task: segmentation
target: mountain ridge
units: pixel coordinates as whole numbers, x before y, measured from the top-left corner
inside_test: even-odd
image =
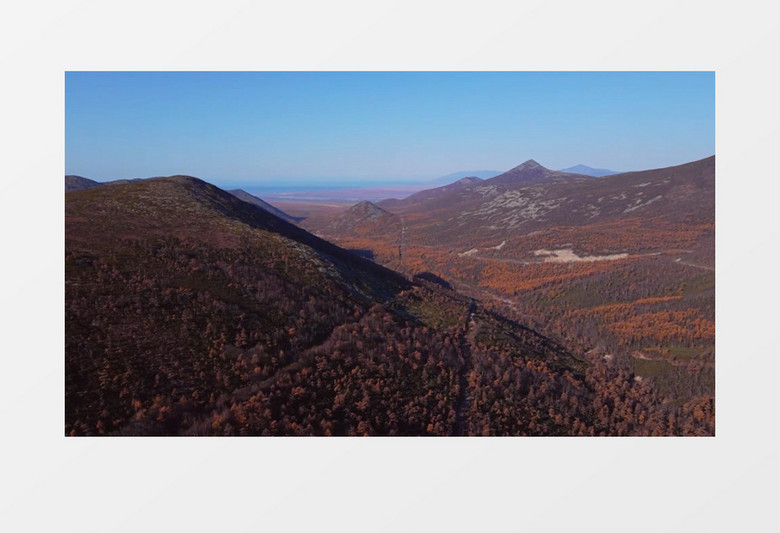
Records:
[[[596,177],[601,177],[615,174],[619,174],[623,172],[606,169],[589,167],[588,165],[579,164],[563,169],[559,171],[562,172],[572,173]]]
[[[65,193],[75,191],[89,189],[106,186],[126,184],[142,181],[142,178],[113,180],[106,182],[99,182],[91,179],[76,175],[65,175]]]
[[[492,178],[482,180],[478,180],[464,178],[455,183],[418,192],[409,196],[402,200],[391,199],[378,202],[378,206],[406,214],[410,210],[424,206],[431,214],[449,210],[454,206],[478,205],[485,197],[496,196],[510,190],[545,183],[593,179],[591,177],[549,170],[531,158],[517,166]]]
[[[428,183],[434,186],[451,184],[465,177],[477,177],[481,179],[489,179],[502,173],[501,171],[491,170],[473,170],[471,171],[461,171],[455,172],[430,180]]]
[[[597,178],[551,171],[530,160],[495,178],[485,180],[471,186],[454,189],[445,187],[423,191],[400,201],[382,201],[377,205],[415,222],[427,233],[426,242],[469,244],[469,235],[501,241],[503,234],[522,230],[528,232],[554,224],[569,227],[600,222],[605,223],[646,213],[656,213],[671,221],[691,220],[706,221],[713,219],[715,155],[700,160],[670,167],[628,172]],[[412,224],[412,239],[415,234]]]

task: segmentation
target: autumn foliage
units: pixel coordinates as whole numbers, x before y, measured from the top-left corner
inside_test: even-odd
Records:
[[[409,242],[401,251],[397,240],[343,239],[341,246],[373,250],[377,261],[407,273],[405,277],[333,246],[194,179],[159,180],[71,193],[66,196],[65,303],[65,433],[73,435],[714,435],[714,404],[707,379],[712,369],[713,309],[710,305],[711,275],[655,256],[621,261],[567,264],[502,262],[496,253],[489,257]]]

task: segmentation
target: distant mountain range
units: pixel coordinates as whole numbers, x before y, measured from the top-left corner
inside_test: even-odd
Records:
[[[418,235],[426,235],[440,243],[468,242],[492,234],[497,240],[508,232],[528,232],[556,225],[580,225],[611,221],[643,215],[650,218],[662,215],[667,220],[714,221],[714,157],[675,167],[610,175],[601,178],[550,170],[530,160],[498,176],[485,180],[470,180],[417,193],[403,200],[389,200],[378,202],[378,206],[405,217],[420,228]]]
[[[476,171],[461,171],[442,176],[430,181],[431,184],[448,184],[453,183],[465,177],[477,177],[486,180],[505,173],[505,172],[490,170],[478,170]],[[561,172],[571,173],[595,177],[600,177],[620,173],[616,171],[591,167],[580,164],[558,171]],[[539,165],[535,161],[531,160],[526,163],[533,163]]]
[[[305,224],[306,228],[319,234],[335,237],[385,235],[398,231],[399,224],[395,217],[403,217],[409,230],[411,242],[416,238],[425,243],[456,244],[466,247],[490,238],[499,243],[506,237],[556,227],[590,226],[643,217],[648,225],[688,222],[714,223],[714,157],[674,167],[598,177],[548,169],[533,160],[529,160],[501,174],[488,179],[465,177],[453,183],[415,193],[402,200],[390,199],[374,203],[364,202],[343,213],[330,222],[314,221]],[[367,205],[374,216],[366,217]],[[375,223],[380,212],[382,223]]]
[[[621,172],[606,169],[594,168],[584,165],[580,164],[565,169],[561,169],[561,172],[565,172],[585,175],[595,177],[601,177],[620,173]]]

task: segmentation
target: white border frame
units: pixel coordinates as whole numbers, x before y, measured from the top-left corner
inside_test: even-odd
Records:
[[[242,531],[247,530],[302,531],[600,531],[768,532],[780,530],[778,372],[780,109],[780,6],[773,0],[732,3],[660,0],[650,3],[609,0],[540,2],[484,2],[462,6],[441,2],[301,2],[279,3],[138,1],[125,4],[78,1],[28,3],[7,11],[0,22],[3,136],[2,222],[4,246],[4,334],[12,342],[3,352],[0,388],[4,444],[0,528],[11,531]],[[715,70],[717,86],[717,393],[716,438],[498,439],[67,439],[62,435],[63,369],[63,74],[64,70]]]

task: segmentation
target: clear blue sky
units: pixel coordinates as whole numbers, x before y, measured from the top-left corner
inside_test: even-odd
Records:
[[[616,170],[634,170],[670,166],[715,154],[715,76],[713,72],[128,72],[66,72],[65,77],[65,171],[100,181],[179,174],[195,175],[219,186],[280,186],[318,184],[410,182],[432,178],[463,170],[506,170],[532,158],[548,168],[558,169],[580,164]]]

